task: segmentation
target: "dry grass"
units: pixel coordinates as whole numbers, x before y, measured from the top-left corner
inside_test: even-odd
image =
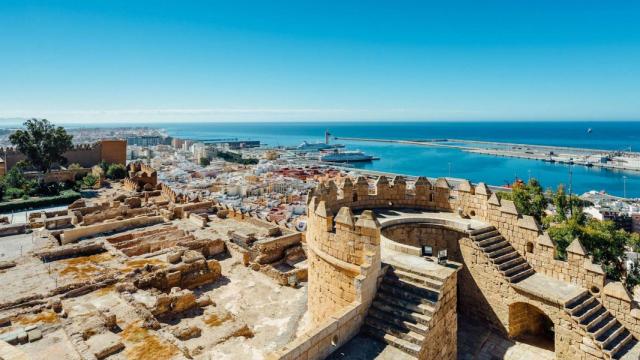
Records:
[[[25,325],[30,325],[39,323],[43,323],[48,324],[57,322],[59,319],[56,313],[52,311],[46,310],[36,314],[27,314],[21,315],[14,319],[13,321],[18,324]]]
[[[151,258],[147,259],[138,259],[127,261],[123,270],[127,272],[132,271],[138,268],[142,268],[148,264],[150,265],[162,267],[166,267],[167,265],[168,264],[164,261],[156,258]]]
[[[107,252],[102,253],[93,255],[62,260],[58,262],[66,267],[59,272],[61,276],[70,276],[77,280],[87,280],[102,273],[104,269],[96,265],[114,258],[111,254]]]
[[[178,348],[173,344],[162,341],[148,330],[141,327],[139,322],[128,324],[120,335],[123,340],[135,344],[127,349],[125,353],[128,359],[134,360],[148,360],[169,359],[179,352]]]
[[[210,314],[206,316],[202,319],[204,323],[211,327],[213,327],[218,326],[227,321],[232,319],[232,316],[228,313],[226,313],[226,314],[222,316],[218,316],[217,314]]]

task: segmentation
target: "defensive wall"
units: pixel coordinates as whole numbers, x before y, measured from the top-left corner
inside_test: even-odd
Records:
[[[70,150],[62,154],[66,158],[68,164],[76,163],[85,168],[89,168],[103,161],[116,164],[126,164],[126,140],[102,140],[92,144],[82,144],[76,145]],[[4,171],[7,172],[20,161],[26,159],[26,156],[13,147],[0,148],[0,156],[4,161]]]
[[[621,283],[606,281],[602,267],[594,263],[577,238],[567,249],[567,260],[557,259],[557,248],[547,233],[543,231],[533,217],[519,214],[512,201],[501,200],[482,183],[475,185],[463,180],[455,189],[442,177],[433,183],[422,177],[409,186],[401,176],[390,181],[383,175],[372,183],[362,176],[353,181],[347,177],[341,185],[331,181],[321,184],[310,194],[308,208],[307,246],[309,262],[308,306],[314,328],[273,354],[276,359],[319,359],[325,357],[358,333],[368,312],[369,306],[376,295],[378,280],[384,273],[381,261],[381,241],[395,250],[410,254],[423,245],[449,250],[450,258],[465,265],[458,274],[457,283],[459,307],[511,338],[526,333],[543,333],[551,326],[554,350],[558,359],[590,359],[615,358],[622,348],[637,344],[639,312]],[[491,261],[479,235],[483,232],[496,232],[504,238],[532,269],[527,278],[512,280]],[[483,224],[484,229],[473,228],[456,221],[426,224],[422,219],[381,225],[372,209],[411,209],[426,212],[440,212]],[[419,356],[425,359],[455,358],[455,353],[428,351],[434,347],[452,346],[447,341],[450,336],[439,325],[431,325]],[[613,316],[605,329],[596,329],[585,323],[591,315],[601,317]],[[602,338],[612,332],[616,337]],[[405,239],[398,242],[388,240],[394,238]],[[411,243],[416,238],[425,241]]]

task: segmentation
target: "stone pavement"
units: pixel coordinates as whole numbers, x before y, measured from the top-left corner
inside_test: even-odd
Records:
[[[404,360],[414,360],[415,358],[392,346],[383,343],[363,335],[358,335],[333,353],[327,360]]]
[[[540,273],[536,273],[518,283],[512,285],[514,288],[558,304],[563,305],[570,300],[578,296],[586,290],[579,286],[555,279]]]
[[[496,360],[500,359],[509,360],[551,360],[555,359],[555,353],[545,348],[547,344],[539,344],[540,346],[531,345],[532,341],[525,342],[508,339],[488,329],[480,324],[472,322],[459,321],[458,338],[458,359],[463,360]]]
[[[555,352],[546,348],[549,344],[535,344],[535,339],[510,340],[488,329],[483,325],[473,322],[468,322],[463,320],[459,322],[458,339],[458,359],[463,360],[551,360],[555,359]],[[403,360],[416,359],[409,355],[391,346],[382,343],[363,335],[358,335],[332,354],[328,360]]]

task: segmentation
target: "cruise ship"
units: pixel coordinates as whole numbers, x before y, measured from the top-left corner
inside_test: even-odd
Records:
[[[305,141],[299,145],[294,149],[298,151],[312,152],[316,152],[324,150],[334,149],[335,148],[344,147],[344,145],[338,144],[328,144],[319,142],[317,143],[309,143]]]
[[[360,151],[335,151],[325,155],[321,155],[320,160],[324,162],[336,162],[340,163],[357,162],[366,162],[371,161],[377,159],[372,156],[365,154]]]

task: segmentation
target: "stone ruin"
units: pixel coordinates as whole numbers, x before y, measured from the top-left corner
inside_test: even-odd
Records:
[[[127,165],[127,170],[128,176],[124,180],[124,188],[130,191],[149,191],[156,190],[158,184],[157,175],[157,171],[151,167],[143,163],[135,162]]]
[[[34,230],[33,240],[39,243],[35,250],[12,261],[0,262],[0,277],[11,276],[11,284],[0,298],[0,358],[22,352],[39,354],[36,348],[24,347],[28,342],[44,341],[51,350],[61,346],[51,343],[55,338],[84,359],[129,358],[190,358],[235,337],[252,338],[254,330],[246,321],[212,300],[214,290],[230,281],[221,265],[223,261],[241,262],[246,272],[269,276],[273,286],[296,287],[307,279],[306,256],[301,234],[213,202],[199,199],[189,201],[162,185],[151,188],[136,185],[136,192],[118,193],[94,200],[80,199],[64,210],[31,213],[24,229]],[[155,172],[144,165],[130,168],[136,180],[152,178]],[[242,233],[247,226],[256,229],[254,235]],[[216,233],[217,227],[231,230]]]

